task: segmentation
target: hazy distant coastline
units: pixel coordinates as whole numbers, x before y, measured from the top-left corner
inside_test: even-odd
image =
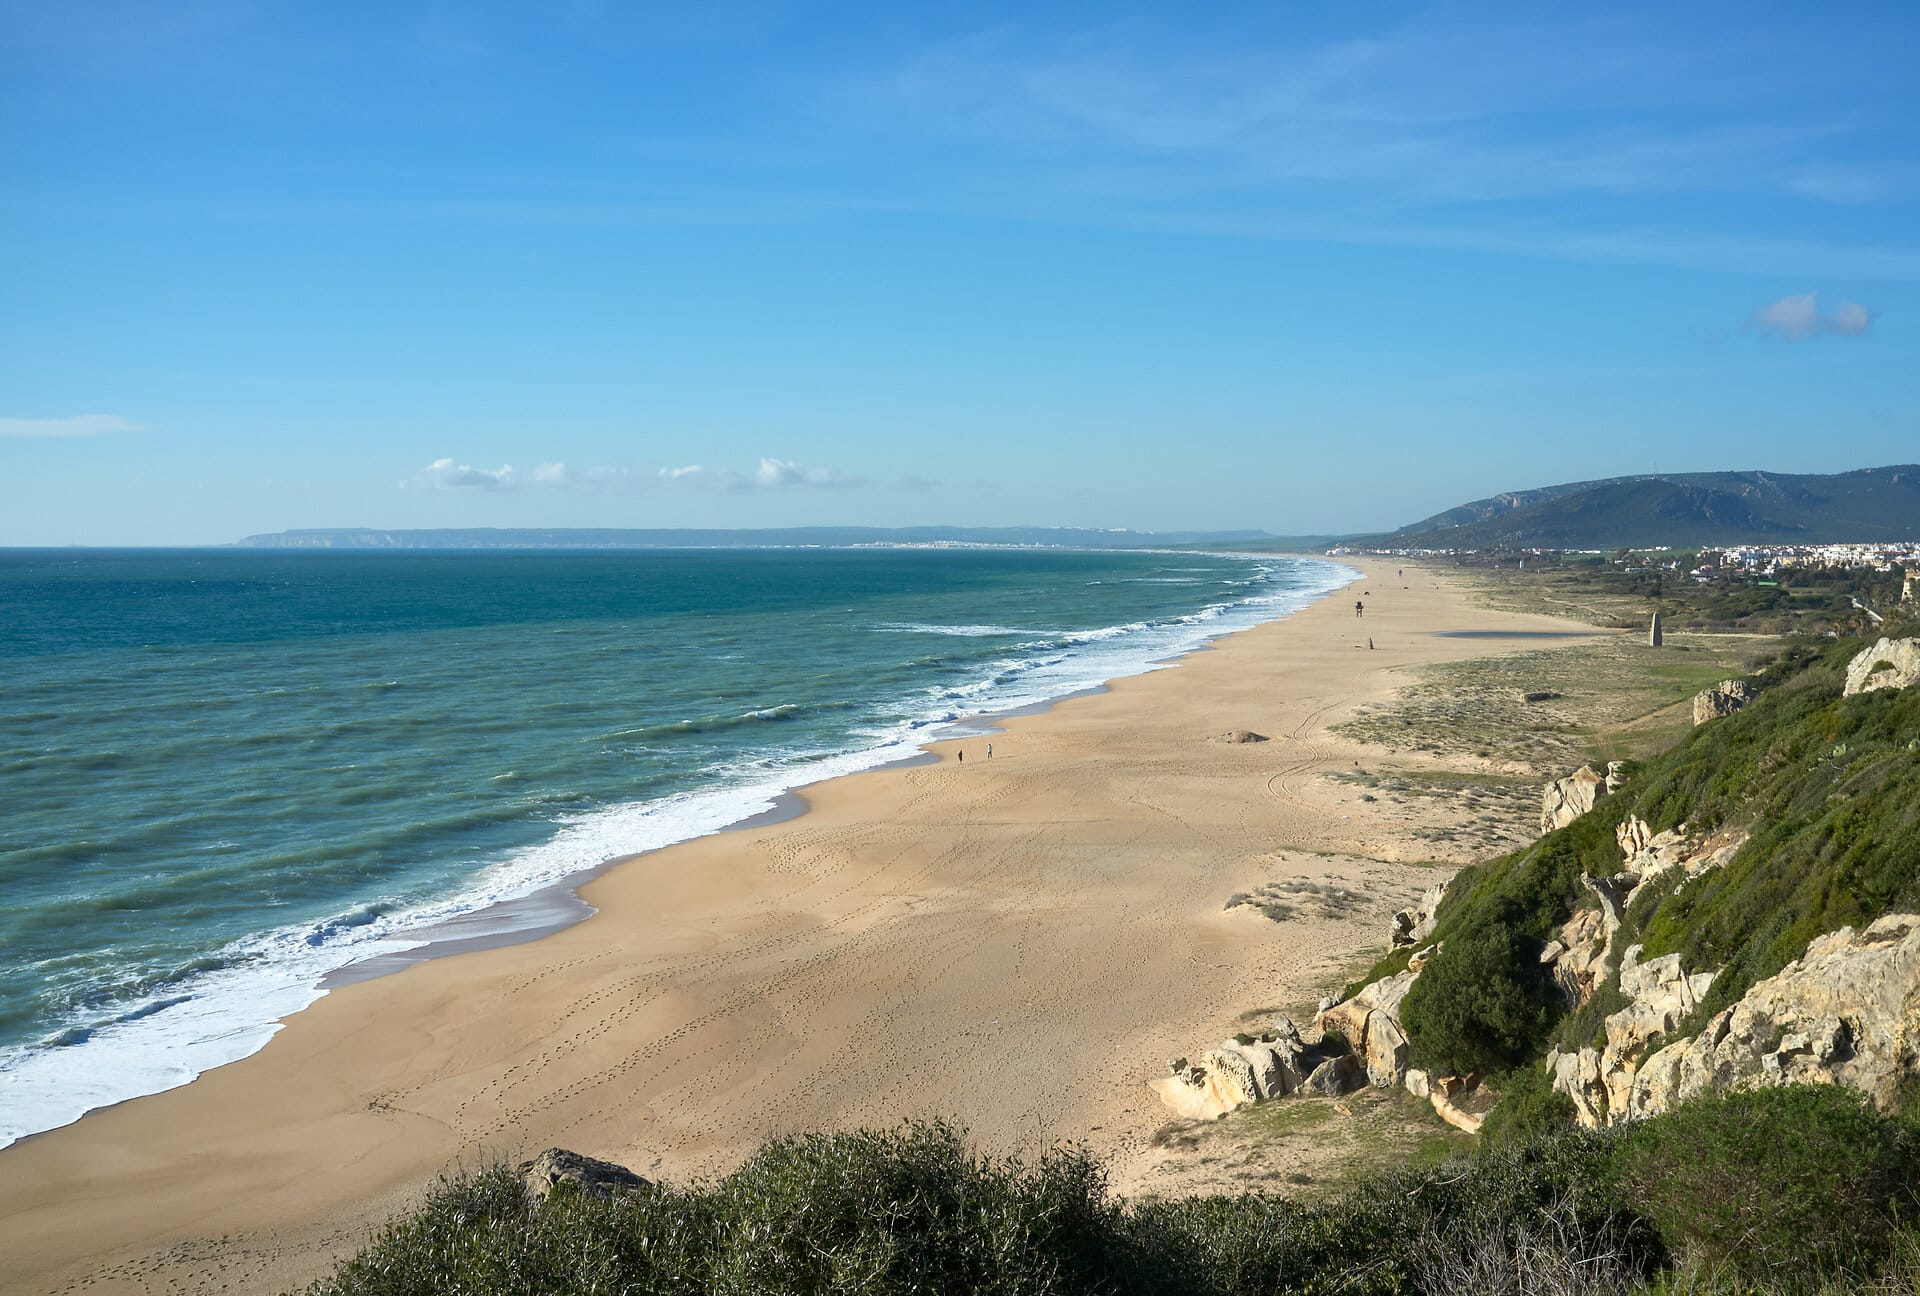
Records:
[[[849,526],[754,529],[656,528],[457,528],[433,529],[317,528],[251,535],[234,543],[241,548],[412,549],[508,549],[840,547],[923,545],[994,545],[1119,548],[1162,547],[1172,545],[1258,543],[1264,548],[1287,539],[1309,548],[1340,537],[1277,537],[1260,530],[1205,532],[1148,532],[1123,529],[951,527],[882,528]]]

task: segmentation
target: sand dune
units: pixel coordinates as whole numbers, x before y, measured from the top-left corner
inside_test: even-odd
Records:
[[[1122,1166],[1136,1163],[1163,1117],[1145,1085],[1169,1055],[1222,1032],[1242,1009],[1309,998],[1338,983],[1344,959],[1383,940],[1386,914],[1431,881],[1434,846],[1324,773],[1354,764],[1357,748],[1327,731],[1353,706],[1390,695],[1408,664],[1500,652],[1498,642],[1433,637],[1440,629],[1549,628],[1565,623],[1475,608],[1440,575],[1374,566],[1356,587],[1157,672],[1007,723],[989,763],[984,740],[935,744],[938,763],[873,772],[813,787],[801,818],[688,843],[616,866],[584,890],[599,916],[537,942],[440,959],[335,992],[292,1019],[267,1049],[171,1093],[135,1100],[0,1152],[0,1249],[6,1290],[272,1290],[312,1279],[440,1171],[561,1144],[671,1178],[722,1172],[771,1134],[945,1115],[998,1151],[1081,1137]],[[1290,866],[1348,881],[1365,902],[1342,914],[1304,914],[1276,924],[1223,903]],[[1269,742],[1221,743],[1231,729],[1255,730]]]

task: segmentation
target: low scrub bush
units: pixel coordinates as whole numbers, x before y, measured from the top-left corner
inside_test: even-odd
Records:
[[[1524,1077],[1507,1076],[1502,1105],[1518,1104],[1469,1159],[1378,1176],[1339,1196],[1300,1201],[1253,1193],[1127,1204],[1109,1199],[1101,1165],[1071,1148],[1028,1162],[979,1157],[952,1128],[938,1124],[775,1141],[727,1178],[682,1190],[662,1187],[600,1199],[561,1193],[539,1202],[502,1166],[448,1182],[312,1291],[313,1296],[702,1296],[980,1293],[1140,1296],[1644,1296],[1657,1292],[1791,1293],[1920,1290],[1919,1141],[1907,1119],[1877,1113],[1850,1091],[1816,1085],[1701,1098],[1657,1119],[1606,1133],[1555,1129],[1523,1118],[1531,1101]]]
[[[1622,1281],[1649,1273],[1662,1252],[1650,1228],[1608,1200],[1599,1141],[1570,1134],[1435,1170],[1389,1175],[1338,1198],[1308,1203],[1252,1193],[1122,1206],[1107,1199],[1101,1167],[1081,1152],[1061,1151],[1031,1164],[978,1157],[945,1125],[913,1125],[891,1133],[855,1133],[778,1141],[721,1181],[684,1191],[659,1188],[600,1199],[562,1193],[536,1202],[503,1166],[442,1184],[416,1214],[395,1224],[311,1292],[315,1296],[641,1296],[648,1293],[757,1294],[1055,1293],[1091,1296],[1413,1296],[1451,1292],[1598,1291],[1602,1288],[1519,1285],[1461,1287],[1439,1252],[1473,1254],[1473,1273],[1607,1274]]]
[[[1913,1218],[1920,1152],[1911,1123],[1875,1112],[1856,1092],[1831,1086],[1796,1086],[1704,1096],[1663,1117],[1630,1128],[1617,1153],[1619,1191],[1656,1224],[1669,1246],[1704,1270],[1721,1272],[1746,1283],[1770,1282],[1784,1286],[1847,1275],[1865,1276],[1881,1265],[1897,1220]]]

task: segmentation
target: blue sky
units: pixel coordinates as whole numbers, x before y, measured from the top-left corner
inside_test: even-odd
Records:
[[[1920,459],[1920,5],[775,5],[0,2],[0,544],[203,543],[296,526],[999,524],[1332,531],[1393,526],[1497,490],[1650,470],[1827,471]]]

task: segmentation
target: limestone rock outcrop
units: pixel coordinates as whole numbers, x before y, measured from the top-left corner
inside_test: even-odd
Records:
[[[528,1191],[543,1199],[563,1185],[570,1184],[573,1190],[583,1196],[602,1198],[624,1192],[648,1189],[652,1186],[649,1181],[622,1166],[558,1147],[545,1150],[533,1160],[519,1164],[517,1170]]]
[[[1578,1009],[1588,1001],[1604,974],[1604,960],[1611,934],[1599,909],[1582,909],[1558,929],[1556,936],[1542,953],[1541,961],[1548,965],[1555,982],[1571,1008]]]
[[[1656,834],[1644,819],[1631,815],[1616,827],[1616,839],[1624,855],[1623,870],[1613,879],[1627,886],[1626,898],[1630,900],[1632,889],[1672,867],[1683,867],[1690,878],[1729,862],[1750,837],[1746,831],[1721,831],[1699,839],[1690,835],[1686,823]]]
[[[1759,693],[1744,679],[1730,679],[1721,682],[1696,695],[1692,703],[1693,725],[1698,726],[1716,718],[1732,714],[1749,704]]]
[[[1169,1075],[1151,1082],[1150,1086],[1173,1113],[1189,1119],[1210,1119],[1258,1102],[1300,1091],[1315,1061],[1290,1019],[1277,1016],[1275,1028],[1243,1043],[1239,1038],[1223,1041],[1220,1047],[1203,1052],[1197,1064],[1180,1057],[1169,1060]]]
[[[1738,1003],[1713,1017],[1695,1037],[1669,1045],[1646,1060],[1632,1086],[1630,1115],[1653,1116],[1704,1090],[1800,1083],[1838,1083],[1860,1090],[1883,1108],[1894,1101],[1902,1085],[1920,1069],[1920,914],[1885,915],[1860,932],[1848,927],[1814,939],[1802,957],[1747,992]]]
[[[1864,692],[1882,689],[1903,689],[1920,681],[1920,638],[1893,639],[1883,638],[1854,658],[1847,668],[1844,695],[1851,696]]]
[[[1546,785],[1543,791],[1540,832],[1543,836],[1567,825],[1592,809],[1597,802],[1613,790],[1608,777],[1590,766],[1584,766],[1569,775]]]
[[[1269,740],[1267,736],[1256,732],[1244,729],[1233,729],[1220,736],[1220,741],[1229,744],[1245,744],[1265,742]]]
[[[1834,1083],[1856,1088],[1884,1106],[1920,1071],[1920,914],[1892,914],[1859,931],[1848,927],[1814,939],[1803,956],[1710,1019],[1696,1035],[1671,1042],[1636,1064],[1635,1057],[1651,1039],[1671,1033],[1701,1002],[1714,980],[1708,971],[1686,975],[1676,954],[1641,962],[1637,944],[1623,951],[1620,985],[1633,1003],[1605,1019],[1605,1047],[1547,1055],[1552,1087],[1572,1099],[1579,1123],[1591,1127],[1660,1114],[1707,1090],[1799,1083]]]
[[[1446,882],[1441,882],[1427,889],[1416,905],[1409,909],[1399,911],[1393,917],[1389,944],[1395,949],[1424,942],[1433,933],[1438,908],[1446,890]]]
[[[1344,1036],[1356,1057],[1364,1060],[1368,1082],[1381,1089],[1400,1083],[1405,1074],[1409,1053],[1407,1038],[1399,1020],[1399,1008],[1419,973],[1412,969],[1380,979],[1366,986],[1349,999],[1320,1011],[1316,1021],[1323,1034],[1332,1031]]]
[[[1604,1048],[1583,1048],[1573,1053],[1550,1052],[1546,1060],[1553,1088],[1571,1098],[1579,1124],[1591,1128],[1624,1120],[1629,1112],[1636,1075],[1635,1059],[1649,1039],[1671,1032],[1693,1011],[1713,983],[1714,973],[1686,974],[1677,953],[1641,962],[1642,945],[1628,945],[1621,958],[1620,989],[1632,1002],[1604,1020],[1605,1042]]]

